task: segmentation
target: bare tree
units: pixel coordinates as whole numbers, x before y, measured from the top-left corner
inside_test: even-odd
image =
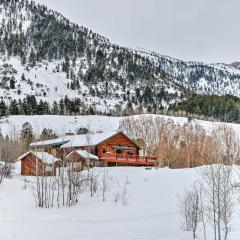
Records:
[[[206,198],[207,204],[207,209],[208,209],[207,213],[209,221],[213,227],[214,237],[215,240],[227,239],[228,235],[231,230],[231,223],[234,206],[234,200],[233,196],[234,192],[233,183],[232,167],[221,164],[216,165],[212,165],[206,166],[201,170],[203,192]]]
[[[197,228],[200,222],[201,216],[200,212],[201,208],[200,203],[200,198],[198,189],[197,189],[195,185],[191,190],[185,191],[185,194],[182,200],[179,196],[179,204],[180,212],[184,220],[183,225],[184,229],[187,231],[192,231],[193,237],[193,239],[196,239],[197,236],[196,235]]]
[[[106,193],[111,187],[111,182],[112,178],[110,177],[106,168],[104,168],[103,171],[101,182],[102,198],[103,201],[106,201]]]
[[[207,220],[206,216],[207,214],[206,210],[207,212],[206,201],[205,196],[203,192],[203,187],[201,182],[199,182],[197,183],[198,189],[199,198],[200,204],[200,217],[203,228],[203,230],[204,240],[207,240],[207,235],[206,231],[207,227]]]
[[[207,164],[225,163],[224,164],[240,163],[240,147],[239,140],[232,128],[226,125],[220,125],[216,129],[205,131],[204,127],[195,123],[189,122],[182,124],[176,123],[172,120],[158,116],[143,116],[139,117],[134,117],[124,118],[120,123],[120,129],[128,134],[132,138],[138,140],[140,139],[141,145],[145,153],[156,155],[161,166],[167,166],[171,168],[181,168],[201,166]]]
[[[231,166],[220,164],[215,165],[211,165],[205,166],[200,169],[200,180],[196,182],[191,190],[185,191],[183,198],[179,197],[179,206],[181,214],[183,218],[183,224],[185,231],[193,231],[193,238],[196,238],[196,229],[201,221],[203,228],[204,239],[207,239],[206,229],[210,226],[213,230],[213,240],[227,240],[229,233],[231,230],[231,222],[235,204],[234,195],[237,184],[234,183],[233,174],[233,167]]]
[[[12,166],[12,165],[5,162],[1,162],[0,165],[0,186],[2,182],[3,182],[4,178],[11,177],[13,167]]]

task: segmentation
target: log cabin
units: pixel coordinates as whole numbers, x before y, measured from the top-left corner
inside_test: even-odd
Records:
[[[56,175],[56,170],[61,164],[61,160],[45,152],[38,152],[30,151],[19,157],[18,159],[21,163],[21,175],[28,176],[51,176]]]
[[[72,155],[68,155],[76,150],[88,151],[87,152],[96,156],[99,160],[98,165],[101,166],[119,166],[123,165],[146,166],[154,166],[156,163],[156,158],[149,156],[140,156],[140,152],[141,148],[137,143],[121,131],[113,132],[106,132],[90,134],[73,135],[69,135],[65,136],[55,139],[51,140],[32,143],[30,145],[31,148],[36,151],[43,151],[48,153],[63,160],[68,161],[70,156],[76,156],[76,152]],[[68,156],[68,160],[66,157]]]
[[[66,160],[68,164],[69,167],[70,165],[72,169],[76,171],[83,171],[84,169],[88,169],[98,165],[99,161],[99,159],[96,155],[92,154],[85,150],[75,150],[66,156]]]

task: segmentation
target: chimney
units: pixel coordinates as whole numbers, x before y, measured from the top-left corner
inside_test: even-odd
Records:
[[[75,134],[73,132],[69,131],[70,132],[66,132],[65,135],[68,136],[73,136]]]

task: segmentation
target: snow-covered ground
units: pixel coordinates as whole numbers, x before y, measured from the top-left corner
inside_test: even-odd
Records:
[[[67,132],[75,132],[80,127],[85,127],[89,129],[94,132],[104,131],[108,132],[118,130],[120,121],[125,117],[114,117],[93,115],[91,116],[70,116],[48,115],[38,115],[34,116],[9,116],[8,118],[0,119],[0,127],[2,135],[16,136],[19,132],[25,122],[29,122],[32,126],[35,134],[38,135],[41,133],[44,128],[51,128],[59,136],[63,135]],[[238,136],[240,136],[240,124],[224,123],[218,122],[214,122],[198,120],[193,120],[192,123],[197,124],[204,127],[205,131],[210,131],[220,126],[226,125],[232,127],[235,131]],[[147,114],[143,115],[138,115],[134,116],[135,118],[142,117],[146,118],[152,117],[157,118],[161,118],[173,120],[177,124],[183,124],[188,122],[188,119],[184,117],[172,117],[161,115],[152,115]]]
[[[193,235],[189,232],[184,232],[181,227],[181,218],[178,209],[178,194],[180,194],[187,188],[191,186],[198,175],[198,169],[182,169],[178,170],[162,169],[145,170],[145,168],[135,168],[120,167],[116,168],[108,168],[109,175],[113,177],[113,183],[111,188],[107,195],[107,202],[102,202],[100,191],[95,197],[91,198],[89,193],[85,193],[80,196],[78,204],[70,208],[61,207],[63,208],[42,209],[36,208],[33,194],[30,185],[25,183],[24,178],[16,175],[11,179],[6,179],[0,187],[0,239],[7,240],[21,240],[25,239],[38,240],[47,240],[51,239],[63,240],[67,239],[72,240],[78,239],[93,240],[191,240]],[[89,127],[93,132],[102,131],[112,131],[118,129],[122,117],[90,116],[10,116],[5,119],[1,119],[0,124],[1,131],[4,135],[18,133],[21,128],[23,123],[30,122],[34,129],[35,133],[39,134],[43,128],[51,128],[59,135],[69,131],[73,132],[79,127]],[[120,191],[126,179],[131,183],[127,185],[127,205],[123,205],[121,201],[114,203],[114,197],[117,191]],[[232,231],[229,236],[229,240],[238,240],[240,233],[238,229],[239,223],[239,214],[235,213],[232,227]],[[188,122],[187,118],[182,118],[154,115],[133,116],[146,118],[153,117],[163,118],[172,120],[177,124],[183,124]],[[192,123],[202,125],[206,130],[210,130],[224,123],[218,123],[196,120]],[[240,125],[236,124],[226,124],[232,127],[240,137]],[[116,183],[120,180],[120,184]],[[211,239],[211,234],[208,239]]]
[[[159,240],[191,239],[191,234],[183,232],[180,227],[180,220],[177,207],[177,193],[181,191],[191,183],[194,177],[194,170],[171,170],[167,169],[155,170],[146,170],[143,168],[109,168],[109,174],[114,178],[122,182],[126,181],[127,176],[130,184],[127,185],[128,203],[124,207],[121,202],[115,204],[113,194],[116,190],[116,186],[110,189],[106,202],[101,202],[101,195],[91,198],[89,192],[82,195],[78,204],[71,208],[49,209],[36,209],[34,199],[30,187],[25,188],[24,177],[16,177],[5,181],[0,188],[0,239],[9,240],[15,239],[20,240],[27,239],[36,240],[59,239],[57,240],[67,239],[76,240],[81,239],[88,240],[115,240],[143,239],[150,240],[154,239]]]
[[[7,240],[23,240],[27,239],[36,240],[67,240],[78,240],[80,239],[89,240],[189,240],[193,238],[190,232],[184,232],[181,227],[181,219],[178,208],[178,195],[182,193],[185,189],[191,186],[198,174],[198,169],[183,169],[179,170],[161,169],[157,169],[145,170],[145,168],[137,168],[117,167],[115,168],[108,168],[109,175],[113,177],[113,183],[107,195],[106,202],[102,202],[101,195],[101,191],[91,199],[89,192],[82,194],[77,205],[70,208],[66,207],[45,209],[36,208],[33,195],[29,184],[26,184],[23,177],[16,176],[12,179],[5,180],[0,187],[0,239]],[[127,178],[127,204],[123,205],[121,201],[114,203],[114,195],[124,183]],[[228,238],[231,240],[238,240],[240,232],[238,227],[239,217],[236,213],[232,226],[232,231]],[[200,233],[198,239],[202,239]],[[118,180],[120,184],[115,184]],[[211,239],[211,234],[208,239]]]

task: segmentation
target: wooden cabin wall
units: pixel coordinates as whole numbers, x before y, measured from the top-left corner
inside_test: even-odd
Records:
[[[44,168],[45,170],[44,164],[41,160],[36,160],[36,159],[36,157],[31,154],[31,155],[26,156],[25,158],[21,160],[21,175],[28,176],[36,176],[36,161],[39,163],[38,164],[38,174],[39,176],[43,176],[44,174]]]
[[[131,147],[133,150],[133,155],[139,155],[139,150],[137,146],[125,136],[121,133],[120,133],[105,141],[97,146],[97,155],[100,156],[103,152],[104,147],[106,149],[108,153],[114,154],[116,153],[114,148],[112,147],[115,146],[124,146]]]
[[[97,161],[93,159],[85,159],[80,156],[75,152],[73,152],[68,158],[67,160],[69,165],[73,164],[74,169],[75,168],[79,168],[81,170],[85,170],[83,169],[89,165],[92,166],[98,166]]]

